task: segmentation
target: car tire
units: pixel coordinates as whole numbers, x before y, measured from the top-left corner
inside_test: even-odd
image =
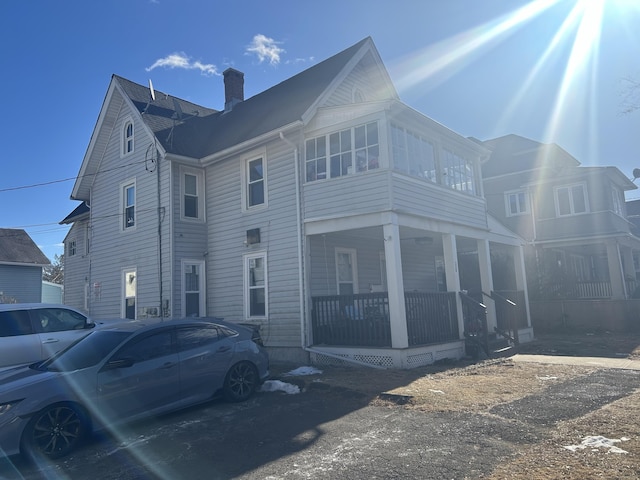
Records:
[[[227,400],[233,402],[239,402],[244,401],[251,397],[255,392],[259,383],[259,378],[257,368],[250,362],[245,361],[234,364],[227,373],[224,384],[224,395]]]
[[[82,441],[90,430],[88,417],[79,406],[69,403],[62,403],[49,406],[34,415],[25,429],[22,442],[23,452],[28,459],[36,461],[41,458],[55,459],[70,454]]]

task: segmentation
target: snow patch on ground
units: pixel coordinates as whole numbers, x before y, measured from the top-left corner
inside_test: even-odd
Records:
[[[301,390],[298,386],[287,383],[277,380],[266,380],[259,390],[262,392],[274,392],[281,391],[288,394],[299,394]]]
[[[582,441],[580,445],[576,445],[564,446],[564,448],[574,452],[588,448],[594,449],[603,448],[608,449],[606,453],[629,453],[614,444],[630,440],[625,437],[618,439],[610,439],[603,436],[586,436]]]
[[[302,366],[288,372],[282,376],[302,376],[318,374],[322,374],[322,371],[310,366]]]
[[[297,394],[301,392],[300,387],[278,380],[266,380],[259,391],[264,392],[274,392],[281,391],[288,394]],[[303,376],[322,374],[322,371],[310,366],[302,366],[281,375],[284,377]]]

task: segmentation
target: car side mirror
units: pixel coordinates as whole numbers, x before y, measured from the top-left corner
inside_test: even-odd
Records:
[[[124,357],[109,361],[105,366],[105,370],[108,370],[124,368],[128,368],[134,365],[135,361],[132,357]]]
[[[91,329],[95,328],[96,324],[92,322],[88,322],[84,325],[83,329]]]

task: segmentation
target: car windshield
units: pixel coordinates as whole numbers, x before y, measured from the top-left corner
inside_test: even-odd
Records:
[[[110,331],[94,331],[85,337],[79,340],[61,352],[36,367],[39,369],[53,371],[70,371],[87,368],[95,365],[105,358],[112,350],[128,337],[134,332]]]

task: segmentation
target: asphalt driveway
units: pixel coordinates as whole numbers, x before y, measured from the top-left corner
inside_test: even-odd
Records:
[[[620,369],[596,369],[587,373],[558,382],[540,392],[478,412],[426,412],[404,408],[401,402],[381,401],[373,388],[365,388],[368,376],[385,374],[377,370],[361,370],[359,382],[350,385],[323,380],[323,375],[312,377],[280,377],[283,382],[293,382],[302,387],[302,393],[262,392],[246,403],[230,404],[219,401],[128,427],[114,435],[97,436],[73,455],[47,465],[30,466],[18,458],[0,464],[0,478],[49,479],[231,479],[444,479],[486,478],[502,463],[506,462],[521,450],[548,439],[559,422],[584,416],[640,389],[640,372]]]

